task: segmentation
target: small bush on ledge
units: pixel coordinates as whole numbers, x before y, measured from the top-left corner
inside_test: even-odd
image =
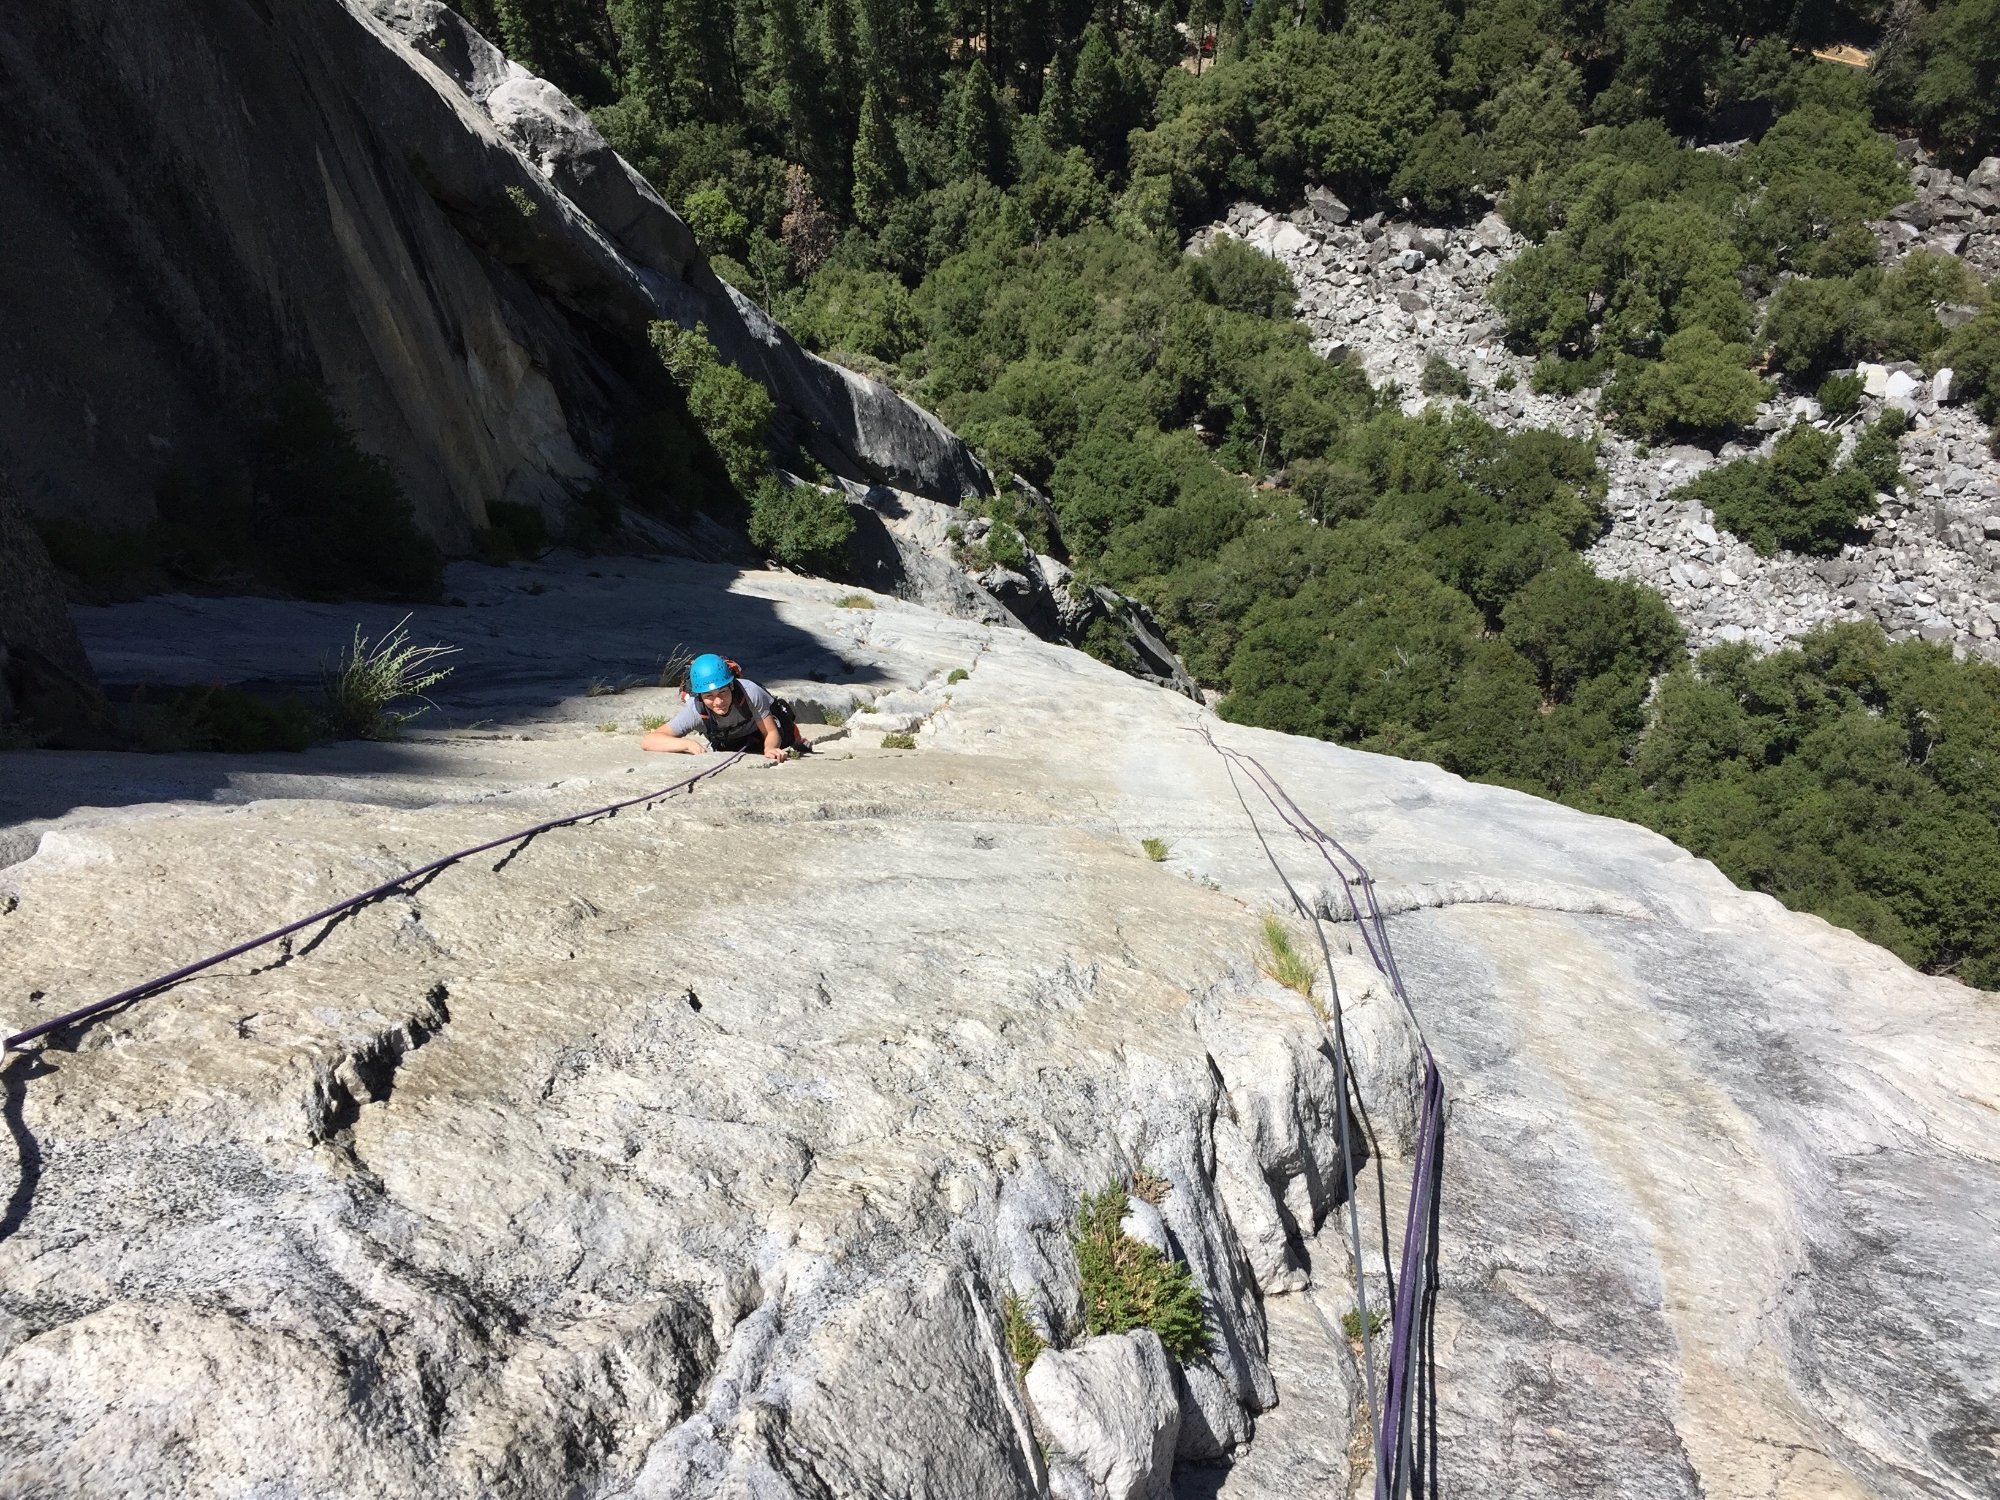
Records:
[[[1852,533],[1857,520],[1875,508],[1875,486],[1869,473],[1852,465],[1836,469],[1839,437],[1800,423],[1779,438],[1769,459],[1742,459],[1704,473],[1680,493],[1709,507],[1719,523],[1766,557],[1781,549],[1820,555],[1835,553]],[[1887,462],[1893,472],[1895,451],[1891,439]],[[1871,460],[1879,469],[1881,456],[1871,451]]]
[[[1470,395],[1470,384],[1466,375],[1441,356],[1432,354],[1427,357],[1422,370],[1419,386],[1421,393],[1427,396],[1446,396],[1464,398]]]
[[[1125,1234],[1121,1226],[1129,1206],[1126,1188],[1114,1182],[1099,1193],[1084,1200],[1073,1235],[1087,1329],[1091,1335],[1120,1333],[1147,1327],[1158,1335],[1169,1354],[1184,1366],[1206,1352],[1209,1340],[1202,1297],[1188,1266]]]

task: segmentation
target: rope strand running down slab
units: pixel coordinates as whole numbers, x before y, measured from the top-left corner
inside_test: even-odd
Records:
[[[737,763],[747,752],[737,751],[667,787],[553,819],[442,856],[299,919],[208,956],[7,1036],[0,1048],[10,1053],[48,1034],[74,1026],[103,1013],[153,995],[220,964],[389,895],[408,884],[478,854],[509,845],[520,844],[549,831],[566,827],[685,791]]]

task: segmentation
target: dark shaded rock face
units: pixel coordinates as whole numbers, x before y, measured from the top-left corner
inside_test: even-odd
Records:
[[[104,705],[93,670],[80,643],[59,581],[43,546],[11,492],[0,483],[0,731],[19,730],[60,743],[94,745],[110,742]]]
[[[0,275],[11,289],[0,393],[0,456],[32,509],[124,526],[145,521],[162,471],[232,451],[255,404],[291,379],[322,384],[367,447],[391,459],[424,527],[448,547],[464,542],[496,498],[530,503],[557,517],[596,478],[614,426],[651,374],[643,333],[653,318],[706,324],[723,354],[770,386],[786,423],[835,471],[949,500],[987,485],[983,469],[940,423],[879,385],[815,359],[710,271],[686,227],[559,93],[509,63],[444,7],[412,0],[54,0],[13,15],[0,38]]]

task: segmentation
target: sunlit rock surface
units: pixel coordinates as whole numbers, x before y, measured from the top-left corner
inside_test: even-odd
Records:
[[[0,1491],[24,1495],[1009,1496],[1152,1492],[1164,1445],[1179,1496],[1332,1493],[1356,1477],[1358,1373],[1338,1322],[1354,1306],[1326,1052],[1311,1007],[1258,972],[1258,920],[1284,898],[1200,724],[1256,755],[1371,866],[1451,1096],[1438,1343],[1442,1480],[1455,1495],[1987,1496],[1995,1491],[2000,1309],[1992,1249],[2000,1211],[2000,1026],[1993,1001],[1733,886],[1655,835],[1408,763],[1213,722],[1195,704],[1028,636],[797,578],[625,560],[552,560],[535,568],[452,570],[453,607],[418,611],[414,633],[465,647],[434,731],[280,758],[1,754],[0,1019],[17,1028],[267,928],[449,849],[676,780],[703,762],[636,753],[639,720],[672,707],[652,681],[674,643],[724,648],[813,719],[874,701],[917,718],[914,752],[853,732],[797,765],[733,768],[687,795],[462,863],[418,887],[128,1008],[6,1070],[14,1181],[0,1227]],[[1088,1357],[1068,1230],[1082,1195],[1142,1168],[1166,1181],[1159,1227],[1204,1287],[1211,1354],[1175,1378],[1169,1417],[1143,1360]],[[395,611],[166,597],[77,616],[109,683],[308,679],[321,652]],[[1414,1078],[1414,1039],[1340,925],[1335,961],[1397,1221]],[[1071,1358],[1020,1382],[1004,1340],[1008,1296]],[[1321,886],[1300,845],[1272,840],[1295,881]]]

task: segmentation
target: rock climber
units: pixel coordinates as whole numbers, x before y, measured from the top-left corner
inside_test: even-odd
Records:
[[[688,695],[678,713],[663,727],[645,734],[640,747],[649,752],[700,754],[713,751],[759,750],[768,762],[783,762],[793,750],[807,749],[788,704],[740,675],[734,663],[710,652],[696,657],[689,668]]]

